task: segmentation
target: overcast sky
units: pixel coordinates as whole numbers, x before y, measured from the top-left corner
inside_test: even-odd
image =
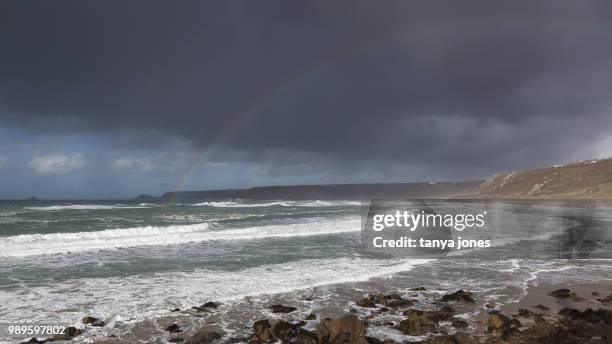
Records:
[[[612,155],[612,3],[607,1],[529,1],[128,1],[7,1],[0,4],[0,198],[44,197],[63,198],[133,197],[141,193],[157,195],[169,190],[234,188],[258,185],[480,179],[494,173]]]

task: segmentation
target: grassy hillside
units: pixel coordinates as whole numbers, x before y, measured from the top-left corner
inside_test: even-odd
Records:
[[[567,165],[549,167],[535,170],[519,171],[503,174],[498,174],[488,179],[479,186],[476,193],[477,197],[492,198],[533,198],[574,199],[612,199],[612,158],[602,160],[595,160],[581,161]]]

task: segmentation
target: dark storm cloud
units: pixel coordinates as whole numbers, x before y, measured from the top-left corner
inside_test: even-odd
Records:
[[[369,161],[394,159],[425,164],[443,161],[451,165],[473,164],[486,158],[494,165],[507,161],[527,165],[542,160],[541,154],[558,159],[569,146],[584,144],[610,130],[608,91],[612,86],[612,8],[608,2],[544,1],[469,1],[331,2],[327,1],[207,2],[4,2],[0,11],[0,122],[41,133],[121,133],[131,137],[123,144],[154,146],[166,137],[204,147],[213,142],[226,149],[243,152],[245,159],[256,159],[262,151],[299,152],[337,161]]]

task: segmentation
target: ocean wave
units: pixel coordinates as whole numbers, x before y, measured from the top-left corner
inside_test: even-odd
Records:
[[[37,207],[22,207],[26,210],[43,211],[49,211],[72,210],[99,210],[122,209],[135,209],[150,208],[145,203],[138,205],[110,205],[88,204],[64,205],[43,206]]]
[[[153,226],[85,232],[20,235],[0,238],[0,257],[21,257],[39,255],[104,250],[142,246],[157,246],[174,245],[194,242],[240,240],[252,240],[256,239],[296,237],[335,234],[360,231],[360,218],[342,218],[340,219],[317,219],[301,223],[252,227],[233,229],[209,230],[210,224],[204,223],[185,225],[175,225],[160,227]]]
[[[235,208],[262,207],[280,206],[287,207],[318,207],[341,206],[357,206],[362,203],[355,201],[324,201],[316,200],[314,201],[283,201],[271,202],[249,203],[230,201],[213,201],[190,204],[192,206],[208,206],[212,207]]]
[[[41,317],[48,321],[73,320],[86,314],[72,315],[68,312],[39,312],[40,308],[52,310],[59,304],[65,310],[85,309],[94,314],[109,315],[117,315],[123,318],[141,319],[167,313],[169,309],[176,307],[185,308],[211,300],[220,301],[238,300],[248,296],[282,293],[326,285],[367,281],[373,278],[383,277],[410,270],[416,265],[430,262],[424,259],[408,260],[394,260],[351,258],[301,260],[277,264],[272,264],[236,271],[198,270],[191,272],[181,272],[138,275],[125,278],[89,278],[70,280],[13,292],[0,290],[0,302],[6,305],[8,309],[17,309],[25,304],[30,306],[26,309],[1,315],[3,318],[15,321],[22,319],[36,320]],[[67,319],[55,319],[63,316]]]

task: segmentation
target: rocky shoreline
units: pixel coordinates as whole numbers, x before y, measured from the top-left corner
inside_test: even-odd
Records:
[[[320,314],[310,314],[299,320],[284,318],[298,310],[298,306],[275,304],[267,306],[273,317],[251,321],[249,334],[233,336],[213,326],[205,325],[191,331],[174,322],[165,328],[166,336],[154,342],[197,344],[213,343],[226,344],[246,343],[255,344],[271,343],[330,344],[350,343],[369,344],[417,343],[448,344],[484,343],[489,344],[548,343],[612,343],[612,295],[602,296],[596,290],[586,297],[566,288],[547,291],[548,306],[543,304],[527,304],[523,301],[514,306],[514,312],[484,302],[484,298],[468,291],[460,290],[431,299],[427,309],[422,308],[417,298],[426,293],[426,288],[417,287],[404,294],[393,292],[368,295],[354,301],[354,306],[345,314],[333,317],[325,317]],[[70,327],[65,335],[48,338],[32,338],[21,343],[69,342],[80,337],[92,327],[103,327],[107,324],[101,319],[88,316],[82,319],[83,328]],[[191,312],[216,312],[220,304],[213,302],[208,302],[198,306],[193,306]],[[131,343],[123,339],[111,336],[87,341],[99,344]],[[381,338],[380,333],[386,330],[404,334],[405,340]],[[480,317],[465,317],[464,311],[481,307],[486,310]],[[555,307],[551,302],[558,306],[568,302],[577,304],[577,308],[565,307]],[[385,320],[387,315],[396,315],[397,322]],[[179,308],[170,312],[181,312]]]

